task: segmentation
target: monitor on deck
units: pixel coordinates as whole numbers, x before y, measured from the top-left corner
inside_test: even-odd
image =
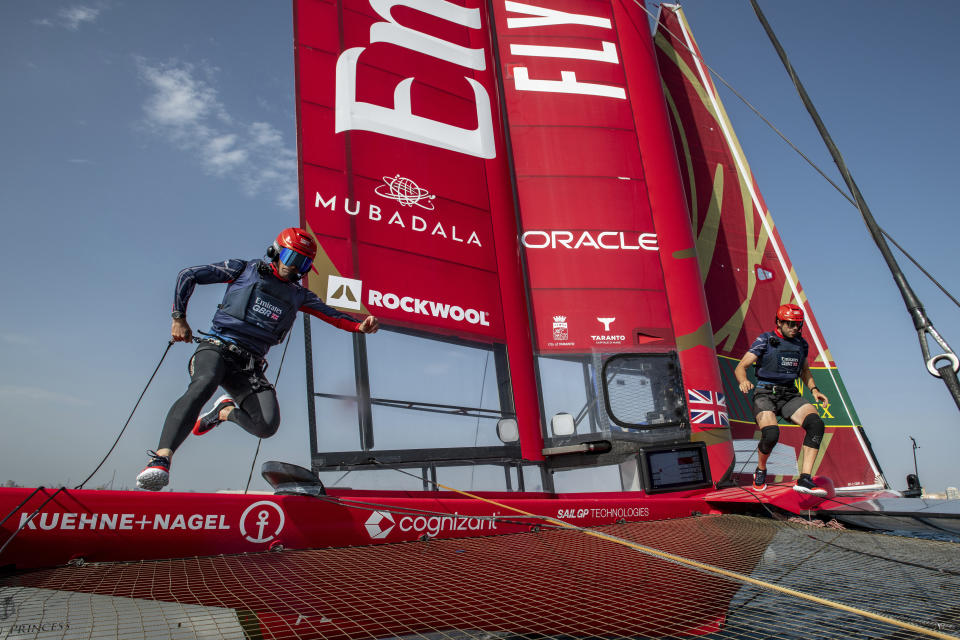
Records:
[[[705,443],[700,442],[688,444],[656,447],[645,447],[641,452],[641,463],[644,480],[644,486],[647,493],[657,493],[710,487],[712,483]]]

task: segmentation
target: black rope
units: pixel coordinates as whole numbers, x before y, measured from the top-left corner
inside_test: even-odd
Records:
[[[813,169],[853,206],[859,210],[856,202],[853,197],[831,178],[809,157],[768,119],[748,100],[739,92],[718,72],[707,64],[703,57],[687,45],[679,36],[668,29],[663,27],[662,31],[668,34],[673,40],[699,60],[706,70],[729,90]],[[931,274],[885,230],[878,226],[879,231],[886,238],[939,289],[956,305],[960,308],[960,302]],[[650,17],[656,20],[656,16],[640,3],[634,0]]]
[[[27,524],[28,523],[58,494],[62,491],[65,491],[66,487],[61,486],[53,493],[38,507],[31,513],[29,517],[25,518],[18,528],[14,532],[4,543],[0,548],[0,556],[3,552],[12,541]],[[36,489],[39,491],[40,488]]]
[[[0,520],[0,526],[2,526],[11,516],[22,508],[36,493],[44,489],[44,486],[40,486],[35,489],[18,505],[5,516],[1,522]]]
[[[126,421],[117,437],[109,450],[94,470],[90,474],[87,478],[74,488],[77,489],[82,489],[83,487],[103,465],[114,450],[121,438],[146,392],[174,342],[172,338],[168,343],[163,355],[155,368]]]
[[[262,444],[263,439],[258,437],[258,444],[252,461],[244,492],[245,496],[248,492],[255,466],[256,461]],[[292,335],[292,330],[288,335],[283,352],[282,353],[281,360],[278,366],[274,384],[275,389],[278,382],[286,354]]]

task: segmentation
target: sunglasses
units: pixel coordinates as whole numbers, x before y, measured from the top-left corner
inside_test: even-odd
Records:
[[[288,248],[281,248],[278,259],[282,265],[293,267],[301,274],[307,273],[311,268],[313,260],[305,255]]]

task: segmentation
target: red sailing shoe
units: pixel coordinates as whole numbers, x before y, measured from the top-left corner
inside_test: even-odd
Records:
[[[764,470],[757,468],[754,475],[754,479],[753,486],[754,490],[760,492],[766,490],[767,486],[766,479],[766,470]]]
[[[217,398],[211,410],[199,416],[192,431],[193,434],[198,436],[203,435],[221,423],[222,421],[219,416],[221,411],[225,408],[230,407],[236,407],[236,404],[229,395],[224,394]]]
[[[170,458],[163,456],[159,456],[155,451],[147,451],[151,458],[145,469],[136,477],[136,484],[138,488],[153,491],[159,491],[169,483],[169,476]]]

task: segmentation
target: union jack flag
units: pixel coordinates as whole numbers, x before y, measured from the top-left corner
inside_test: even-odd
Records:
[[[699,424],[711,424],[729,426],[729,422],[726,403],[724,394],[707,390],[688,389],[688,402],[692,423]]]

